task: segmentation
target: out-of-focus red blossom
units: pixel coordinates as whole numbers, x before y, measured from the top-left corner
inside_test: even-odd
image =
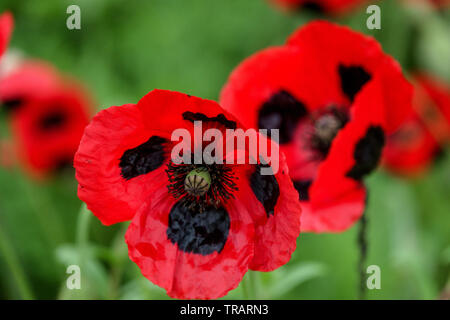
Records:
[[[263,129],[280,129],[280,148],[286,155],[291,177],[299,193],[302,206],[302,231],[321,232],[335,232],[345,230],[361,217],[365,208],[366,191],[361,179],[377,167],[386,135],[394,132],[409,114],[411,107],[412,87],[405,79],[397,62],[383,52],[380,45],[372,38],[328,22],[316,21],[301,28],[292,35],[285,46],[268,48],[251,56],[233,71],[221,94],[220,104],[248,127]]]
[[[302,9],[310,9],[315,11],[327,13],[332,14],[340,14],[348,12],[368,1],[362,0],[269,0],[282,8],[292,11],[296,11]]]
[[[9,42],[13,27],[13,19],[12,15],[8,12],[0,15],[0,58],[5,51]]]
[[[450,139],[450,89],[445,83],[433,77],[423,74],[418,74],[413,77],[414,81],[414,97],[413,106],[408,117],[399,129],[388,138],[386,147],[383,155],[384,165],[389,169],[397,173],[412,176],[422,173],[433,161]]]
[[[91,99],[82,87],[77,82],[62,75],[50,65],[39,61],[26,61],[16,69],[0,79],[0,101],[2,105],[9,113],[12,133],[18,154],[25,168],[37,178],[42,178],[67,165],[72,166],[73,158],[78,146],[85,127],[88,123],[92,105]]]
[[[185,299],[211,299],[223,296],[238,285],[248,269],[263,271],[273,270],[288,262],[296,246],[296,240],[300,231],[300,206],[297,193],[290,179],[284,157],[280,155],[280,170],[274,175],[261,175],[260,170],[265,164],[175,164],[170,154],[178,143],[170,140],[175,129],[186,129],[194,140],[190,143],[182,140],[186,148],[182,151],[193,157],[192,145],[200,146],[200,153],[207,147],[194,136],[194,121],[202,121],[202,133],[214,127],[224,133],[226,129],[238,129],[242,127],[233,116],[226,112],[215,102],[165,90],[154,90],[142,98],[138,103],[112,107],[100,112],[87,127],[75,159],[76,177],[79,183],[78,196],[105,225],[133,219],[125,236],[128,245],[130,258],[139,266],[143,275],[156,284],[164,288],[171,297]],[[210,183],[204,194],[194,196],[186,178],[199,170],[210,177]],[[237,149],[235,144],[233,152],[225,157],[245,155],[249,149]],[[203,186],[209,180],[196,175],[191,181],[196,181]],[[228,139],[222,144],[225,151]]]
[[[409,5],[411,4],[414,5],[420,5],[427,4],[432,6],[437,9],[441,9],[448,8],[450,5],[450,0],[404,0],[402,1]]]

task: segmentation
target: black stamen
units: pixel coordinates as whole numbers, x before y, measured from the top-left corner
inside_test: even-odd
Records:
[[[239,189],[234,181],[238,177],[235,177],[231,166],[224,164],[213,164],[209,165],[203,164],[199,165],[195,164],[175,164],[171,161],[167,164],[167,168],[166,172],[168,176],[170,184],[168,186],[169,193],[176,199],[180,199],[180,203],[182,203],[191,210],[204,211],[208,207],[212,206],[217,208],[231,198],[234,198],[233,192]],[[206,193],[200,196],[195,196],[187,192],[185,186],[186,177],[191,171],[200,169],[207,170],[211,179],[210,186]]]

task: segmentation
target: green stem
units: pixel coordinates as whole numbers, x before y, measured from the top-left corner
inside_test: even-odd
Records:
[[[89,228],[90,224],[91,214],[87,209],[86,205],[83,203],[79,211],[77,224],[76,237],[76,241],[78,246],[79,252],[79,258],[80,268],[84,265],[86,258],[88,246],[89,238]]]
[[[248,283],[249,281],[248,282],[249,273],[251,272],[248,272],[244,278],[242,284],[243,298],[244,300],[248,300],[250,299],[250,295],[249,291],[250,291]]]
[[[33,295],[25,275],[20,264],[13,247],[10,243],[6,235],[3,231],[0,224],[0,252],[2,252],[4,259],[12,274],[12,278],[16,284],[19,293],[22,299],[27,300],[33,299]]]
[[[78,251],[77,259],[75,263],[77,263],[81,270],[85,270],[88,252],[89,232],[90,221],[91,217],[91,213],[87,209],[86,205],[83,203],[80,208],[77,219],[75,245]],[[58,295],[58,300],[65,299],[71,299],[73,296],[69,289],[68,291],[65,282],[61,286]]]
[[[358,299],[363,301],[366,297],[366,273],[365,266],[367,255],[367,214],[368,213],[364,212],[360,220],[359,228],[358,233],[358,240],[357,238],[359,253],[358,269],[359,273],[359,284]]]
[[[258,299],[258,297],[257,293],[260,287],[259,279],[260,280],[259,274],[255,271],[248,271],[244,279],[243,280],[242,286],[244,299],[248,300],[251,299]]]

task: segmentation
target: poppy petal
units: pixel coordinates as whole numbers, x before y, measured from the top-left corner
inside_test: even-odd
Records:
[[[384,130],[385,126],[384,108],[379,108],[384,102],[381,93],[382,87],[379,82],[371,82],[363,95],[358,95],[354,103],[350,122],[339,132],[333,142],[326,160],[320,164],[316,180],[312,184],[309,189],[309,210],[305,209],[302,215],[302,230],[315,232],[330,231],[342,231],[349,227],[362,215],[365,203],[365,191],[361,181],[362,177],[370,172],[378,163],[384,143]],[[333,216],[330,210],[325,210],[333,205],[343,209],[337,210]]]
[[[94,117],[86,129],[75,158],[76,177],[79,183],[78,194],[80,199],[84,201],[92,212],[106,225],[128,220],[132,218],[144,199],[150,195],[153,190],[161,187],[166,190],[167,176],[164,171],[167,158],[161,151],[169,138],[161,137],[162,133],[144,129],[140,111],[135,105],[130,104],[118,107],[112,107],[102,111]]]
[[[56,88],[61,88],[61,84],[63,80],[55,68],[45,62],[39,61],[24,61],[18,68],[13,70],[0,80],[0,101],[8,108],[17,110],[19,106],[23,106],[36,99],[44,98],[54,93]]]
[[[278,128],[283,124],[292,122],[292,117],[300,119],[308,113],[332,102],[339,105],[343,104],[346,100],[325,72],[320,72],[322,65],[313,55],[294,46],[276,47],[263,50],[246,59],[233,71],[221,92],[220,103],[227,110],[238,117],[245,127],[258,128],[261,121],[260,116],[269,114],[271,102],[278,105],[282,102],[282,107],[279,114],[273,116],[281,119]],[[283,116],[295,109],[299,109],[298,113]],[[280,133],[280,144],[282,140],[284,128]],[[279,96],[284,96],[283,100]],[[294,122],[291,127],[295,126]]]
[[[298,199],[298,194],[294,187],[290,178],[288,168],[283,154],[280,154],[279,169],[275,175],[261,175],[259,165],[251,172],[250,183],[251,192],[246,191],[243,185],[240,186],[244,195],[239,197],[240,201],[244,201],[255,222],[255,249],[254,256],[250,264],[250,269],[260,271],[272,271],[285,264],[290,260],[292,254],[296,248],[297,239],[300,233],[300,222],[301,208]],[[270,212],[266,203],[261,198],[269,199],[274,194],[276,195],[274,203],[269,200],[270,208]],[[266,193],[266,197],[257,196],[262,193]]]
[[[354,31],[347,27],[343,27],[326,21],[317,21],[311,23],[295,32],[288,40],[288,45],[301,48],[310,52],[321,62],[322,66],[321,72],[335,83],[340,83],[343,93],[349,100],[353,100],[355,96],[364,89],[365,85],[377,78],[382,82],[383,92],[386,102],[384,106],[390,110],[386,113],[387,129],[390,133],[397,128],[407,115],[411,106],[412,94],[412,86],[403,77],[400,65],[393,59],[384,53],[379,43],[373,38]],[[334,52],[330,56],[328,52]]]
[[[219,123],[224,127],[236,128],[237,124],[235,118],[227,112],[222,109],[217,102],[210,100],[204,99],[177,92],[166,90],[155,89],[146,95],[138,102],[137,107],[142,113],[142,119],[145,126],[152,130],[166,132],[170,134],[175,130],[181,128],[193,128],[193,121],[202,121],[203,127],[209,122]]]
[[[14,22],[12,14],[8,12],[7,12],[0,15],[0,57],[4,52],[9,42],[13,27]]]
[[[155,284],[164,288],[169,296],[180,299],[215,299],[223,296],[229,291],[237,287],[247,270],[250,261],[253,255],[253,240],[254,231],[253,224],[245,208],[236,201],[230,201],[225,208],[211,212],[208,219],[204,219],[200,222],[188,221],[172,217],[173,211],[178,210],[175,214],[186,214],[185,209],[180,209],[175,200],[168,196],[166,192],[160,190],[155,193],[148,202],[141,207],[131,223],[125,237],[128,245],[130,258],[138,265],[143,275]],[[223,213],[229,217],[229,229],[224,247],[217,246],[217,233],[208,237],[208,232],[212,232],[218,228],[223,229],[217,222],[220,218],[219,224],[223,224]],[[202,226],[194,224],[201,222]],[[218,232],[222,237],[224,232]]]
[[[442,153],[442,145],[446,144],[450,137],[450,92],[443,82],[435,78],[428,75],[419,73],[413,76],[414,90],[414,95],[413,106],[408,117],[402,124],[400,128],[389,136],[384,155],[384,165],[393,172],[405,175],[419,175]]]

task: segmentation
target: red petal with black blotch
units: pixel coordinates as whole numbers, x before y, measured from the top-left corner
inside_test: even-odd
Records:
[[[166,165],[171,156],[171,137],[173,130],[183,128],[192,132],[194,127],[192,122],[183,118],[183,113],[187,111],[195,113],[200,112],[208,116],[215,117],[219,114],[225,114],[230,119],[234,119],[214,102],[171,91],[161,90],[153,90],[141,99],[137,105],[127,105],[119,107],[112,107],[102,111],[96,116],[86,130],[75,158],[75,167],[77,171],[77,179],[79,183],[79,198],[87,203],[88,207],[104,224],[108,225],[123,221],[130,220],[146,198],[150,196],[155,189],[162,188],[167,192],[168,178],[165,172]],[[134,150],[138,150],[147,143],[153,144],[153,139],[165,148],[163,159],[155,144],[156,153],[142,156],[138,154],[130,156],[139,156],[143,162],[147,158],[149,163],[148,170],[124,173],[124,167],[120,166],[122,158]]]
[[[342,95],[338,86],[333,81],[335,77],[330,79],[325,69],[321,68],[323,63],[307,51],[294,47],[285,46],[268,48],[257,53],[244,60],[231,74],[220,95],[220,104],[228,111],[237,116],[246,128],[258,128],[258,112],[262,105],[268,101],[275,94],[284,90],[304,105],[308,112],[318,109],[330,103],[343,104],[347,101]]]
[[[168,238],[167,233],[169,222],[169,214],[176,202],[166,191],[161,189],[154,193],[148,203],[143,204],[132,221],[125,236],[128,245],[130,258],[138,265],[143,275],[155,284],[164,288],[171,297],[181,299],[214,299],[224,296],[231,290],[237,287],[247,270],[253,255],[253,243],[254,231],[253,222],[245,208],[237,201],[229,201],[225,207],[230,219],[229,230],[226,242],[221,251],[205,255],[180,250],[177,244],[172,243]]]
[[[350,11],[366,1],[360,0],[270,0],[274,3],[290,10],[295,10],[308,9],[319,12],[323,12],[333,14],[339,14],[344,13]]]
[[[261,186],[255,185],[259,181],[254,179],[258,173],[259,167],[253,168],[246,173],[247,179],[245,179],[246,183],[239,185],[239,200],[245,203],[247,210],[252,216],[255,226],[255,243],[254,256],[250,264],[250,269],[260,271],[271,271],[280,267],[288,262],[296,248],[297,239],[300,232],[300,219],[302,210],[298,198],[298,193],[295,189],[289,175],[289,171],[286,162],[284,154],[279,153],[279,171],[272,176],[259,176]],[[258,200],[256,189],[266,192],[266,196],[273,196],[274,191],[277,193],[275,207],[268,207]],[[250,179],[250,185],[246,182]]]
[[[82,90],[76,86],[65,86],[59,85],[48,92],[45,96],[35,97],[27,103],[26,107],[18,109],[11,117],[12,124],[11,128],[13,137],[16,141],[24,165],[36,178],[42,178],[65,165],[72,166],[73,158],[78,146],[85,127],[88,123],[90,102]]]
[[[319,166],[317,177],[313,182],[309,190],[309,202],[303,207],[302,220],[302,231],[321,232],[337,232],[346,230],[362,216],[365,206],[365,188],[360,180],[349,177],[349,173],[357,164],[355,157],[355,151],[359,143],[371,128],[379,128],[384,131],[386,127],[385,122],[384,108],[380,107],[384,101],[382,95],[382,86],[380,82],[375,81],[366,86],[365,93],[357,96],[351,110],[351,119],[347,125],[339,131],[331,146],[328,156]],[[378,156],[374,160],[377,165],[381,152],[380,148]]]
[[[235,198],[244,204],[250,214],[255,225],[255,248],[254,257],[250,265],[250,269],[260,271],[271,271],[287,263],[296,248],[297,239],[300,233],[300,220],[301,210],[298,193],[292,183],[284,154],[279,151],[279,146],[261,134],[257,134],[259,141],[259,155],[257,160],[248,154],[249,150],[234,150],[239,154],[237,159],[251,159],[250,165],[233,165],[233,169],[237,177],[236,181],[238,189],[235,194]],[[262,151],[261,146],[266,144],[268,152]],[[267,170],[262,175],[261,170]]]
[[[221,114],[225,117],[225,121],[234,122],[236,126],[241,127],[235,117],[228,112],[221,108],[217,102],[192,96],[187,94],[166,90],[155,89],[146,95],[138,102],[137,107],[142,113],[143,122],[146,127],[156,131],[161,131],[171,133],[176,129],[183,128],[191,131],[194,128],[192,120],[187,120],[184,114],[187,112],[195,114],[201,113],[204,116],[212,118],[219,116]],[[203,128],[207,127],[208,123],[213,123],[213,121],[203,124]],[[217,123],[215,123],[214,127],[217,127]]]
[[[292,183],[284,154],[280,152],[278,145],[260,133],[254,133],[258,140],[258,160],[252,156],[248,147],[244,150],[237,148],[232,152],[238,155],[228,154],[226,158],[234,158],[236,163],[244,159],[246,165],[232,165],[236,178],[237,190],[234,194],[236,201],[242,202],[251,216],[255,226],[255,241],[254,257],[250,264],[250,269],[260,271],[271,271],[280,267],[288,262],[296,248],[297,239],[300,233],[300,220],[301,210],[298,193]],[[262,175],[260,171],[262,166],[271,174]],[[266,145],[266,151],[261,150],[262,145]],[[224,144],[230,143],[228,138]]]
[[[14,23],[12,14],[8,12],[7,12],[0,15],[0,58],[6,49],[10,39]]]
[[[379,43],[373,38],[354,31],[347,27],[343,27],[326,21],[315,21],[299,29],[288,39],[288,45],[300,48],[310,53],[322,66],[320,73],[334,84],[340,84],[339,71],[340,66],[347,67],[362,67],[371,77],[355,95],[362,94],[366,86],[377,77],[381,81],[383,88],[383,95],[387,101],[382,105],[390,110],[386,114],[386,123],[388,132],[393,132],[409,114],[412,101],[412,86],[403,77],[400,65],[393,59],[384,53]]]
[[[121,159],[126,152],[140,146],[155,136],[170,139],[167,134],[146,129],[143,124],[142,116],[136,105],[129,104],[127,105],[111,107],[98,113],[87,127],[75,157],[74,164],[76,171],[76,177],[79,183],[78,192],[79,198],[85,202],[90,210],[98,217],[103,224],[108,225],[132,219],[136,211],[147,197],[159,187],[166,189],[167,179],[164,162],[157,169],[131,179],[126,179],[122,176]],[[166,156],[165,163],[170,156]]]

